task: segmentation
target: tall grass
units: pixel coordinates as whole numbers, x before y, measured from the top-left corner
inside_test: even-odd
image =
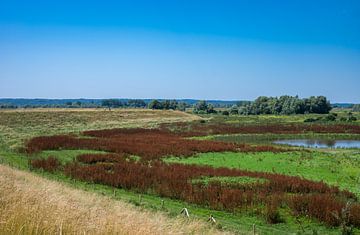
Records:
[[[69,188],[59,183],[50,181],[31,174],[0,165],[0,234],[218,234],[220,232],[196,220],[186,220],[181,218],[171,219],[160,213],[141,211],[123,202],[115,201],[105,197],[74,189]]]

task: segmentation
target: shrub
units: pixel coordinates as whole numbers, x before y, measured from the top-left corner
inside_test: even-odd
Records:
[[[38,169],[42,169],[46,171],[51,172],[51,173],[57,170],[58,170],[61,165],[60,161],[57,159],[53,157],[49,157],[46,159],[35,159],[30,161],[30,165],[34,168]]]
[[[268,207],[267,205],[265,216],[267,222],[271,224],[273,224],[282,223],[283,221],[283,219],[282,219],[279,211],[277,207],[273,205],[269,205]]]
[[[229,116],[229,112],[225,110],[226,111],[222,111],[222,115]]]
[[[307,118],[303,121],[306,122],[315,122],[319,120],[316,118]]]
[[[336,116],[338,115],[336,115],[332,113],[333,114],[329,114],[325,117],[325,121],[336,121]]]

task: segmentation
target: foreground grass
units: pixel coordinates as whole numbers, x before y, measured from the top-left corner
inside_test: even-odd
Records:
[[[108,197],[82,191],[70,188],[60,183],[50,181],[34,175],[8,167],[0,165],[0,234],[195,234],[219,234],[219,231],[198,220],[194,219],[175,218],[171,219],[159,212],[152,212],[140,210],[140,209],[123,202],[113,200]]]
[[[353,192],[360,197],[360,152],[355,150],[334,150],[331,152],[320,152],[316,151],[304,152],[305,151],[297,152],[273,153],[268,152],[258,153],[209,153],[199,154],[193,157],[187,158],[168,158],[164,161],[171,163],[197,164],[202,165],[206,165],[216,167],[226,167],[254,171],[258,171],[279,173],[289,175],[300,176],[311,180],[322,181],[332,185],[336,185],[343,189],[347,189]]]

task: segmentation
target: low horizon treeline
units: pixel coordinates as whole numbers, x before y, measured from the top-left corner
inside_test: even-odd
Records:
[[[332,108],[329,100],[324,96],[312,96],[308,98],[304,98],[302,99],[297,96],[292,96],[284,95],[286,96],[274,97],[259,96],[254,102],[249,105],[245,106],[241,109],[239,111],[240,114],[283,114],[287,115],[292,114],[304,114],[308,113],[327,114]]]
[[[222,113],[226,115],[231,114],[249,115],[268,114],[302,114],[311,113],[326,114],[333,108],[350,108],[355,112],[360,111],[360,104],[347,104],[342,106],[336,103],[332,105],[325,96],[313,96],[301,99],[297,96],[293,96],[283,95],[285,96],[275,97],[260,96],[253,101],[221,101],[217,100],[169,99],[66,99],[62,100],[56,99],[0,99],[0,109],[35,108],[106,108],[110,109],[115,108],[143,108],[165,110],[177,110],[184,111],[188,108],[193,108],[194,113],[202,114],[209,113],[218,113],[218,108],[227,109]]]
[[[306,114],[310,113],[321,114],[328,114],[332,107],[328,99],[324,96],[312,96],[308,98],[304,98],[302,99],[297,96],[292,96],[284,95],[286,96],[274,97],[260,96],[253,102],[239,106],[240,105],[233,105],[230,109],[222,111],[222,114],[227,115],[231,114],[248,115],[273,114],[291,115],[292,114]],[[194,107],[194,113],[200,114],[211,113],[217,113],[213,105],[208,103],[205,101],[199,101]],[[358,105],[353,105],[356,107]]]
[[[230,109],[222,111],[222,114],[226,115],[233,114],[248,115],[271,114],[280,114],[284,115],[299,114],[306,114],[310,113],[323,114],[328,114],[332,108],[329,100],[324,96],[311,96],[308,98],[304,98],[302,99],[297,96],[292,96],[284,95],[286,96],[275,97],[259,96],[256,100],[252,102],[239,105],[233,105]],[[193,112],[199,114],[205,114],[216,113],[219,112],[215,110],[213,105],[208,103],[205,101],[199,101],[194,107]],[[354,108],[359,109],[358,105],[354,105]]]
[[[159,100],[155,99],[150,101],[151,102],[144,102],[146,101],[140,99],[130,100],[126,102],[116,99],[104,99],[106,100],[102,100],[101,105],[102,107],[106,107],[110,109],[113,108],[124,108],[128,107],[137,108],[147,108],[151,109],[168,110],[176,110],[185,111],[187,107],[188,108],[192,106],[191,105],[185,102],[181,102],[176,100]]]

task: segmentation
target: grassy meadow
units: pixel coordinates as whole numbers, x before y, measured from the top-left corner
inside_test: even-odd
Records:
[[[55,204],[42,207],[43,213],[54,206],[62,210],[61,204],[68,199],[61,192],[68,190],[76,190],[80,211],[70,216],[75,216],[82,231],[86,227],[88,222],[81,218],[89,205],[81,205],[88,200],[97,202],[91,210],[103,210],[106,199],[106,208],[115,203],[122,203],[119,208],[115,207],[122,221],[120,228],[112,226],[119,220],[107,210],[97,226],[107,230],[87,231],[96,234],[123,230],[123,233],[147,233],[160,234],[163,228],[166,233],[174,233],[169,224],[174,223],[174,229],[183,230],[185,234],[194,233],[215,233],[219,231],[240,234],[253,234],[253,225],[256,224],[256,234],[340,234],[341,228],[330,227],[307,217],[294,217],[285,207],[279,210],[284,222],[271,224],[252,210],[230,212],[221,210],[216,210],[203,206],[158,196],[151,193],[141,194],[134,191],[72,179],[59,172],[51,173],[40,170],[30,171],[29,158],[46,158],[52,155],[63,164],[70,163],[80,154],[103,154],[107,152],[87,149],[74,149],[44,150],[29,157],[25,152],[25,145],[28,140],[37,136],[46,136],[69,133],[80,136],[82,131],[118,128],[132,128],[137,127],[154,128],[163,123],[194,122],[201,120],[211,123],[222,123],[246,125],[250,124],[287,123],[303,123],[306,118],[320,116],[318,115],[304,115],[278,116],[274,115],[242,116],[203,115],[199,116],[177,111],[160,111],[133,109],[115,109],[111,111],[100,109],[31,109],[27,110],[18,110],[0,111],[0,164],[26,171],[26,173],[3,166],[0,173],[1,187],[6,189],[6,183],[15,179],[14,185],[21,178],[20,192],[24,195],[15,195],[10,188],[7,193],[0,194],[0,200],[6,200],[6,204],[20,210],[23,205],[16,204],[8,195],[24,198],[25,190],[33,190],[36,203],[45,200]],[[316,181],[320,181],[351,191],[360,199],[360,149],[309,149],[291,147],[291,151],[281,152],[257,152],[251,153],[235,152],[199,153],[186,158],[170,156],[163,158],[163,162],[211,166],[215,168],[229,168],[261,172],[278,173]],[[333,134],[305,133],[301,134],[246,134],[216,135],[196,137],[193,139],[222,141],[233,143],[249,143],[253,145],[272,144],[272,141],[279,139],[317,138],[326,139],[360,139],[360,135],[347,133]],[[207,177],[195,180],[207,184],[214,180],[229,184],[250,184],[256,182],[253,178]],[[43,191],[47,184],[51,188],[65,187],[65,189],[56,189],[57,200],[51,202],[50,197],[40,198],[41,191],[34,189],[28,185],[42,184]],[[154,219],[144,222],[148,227],[143,231],[130,231],[131,226],[136,226],[134,220],[144,217],[161,218],[160,226]],[[18,220],[15,229],[7,223],[4,231],[21,231],[21,221],[29,215],[23,214],[10,219]],[[188,209],[192,219],[184,222],[184,218],[179,218],[179,214],[184,206]],[[63,213],[64,221],[58,221],[58,217],[51,215],[57,226],[72,219]],[[135,214],[130,218],[120,213],[123,207]],[[217,222],[216,225],[206,224],[209,215],[213,215]],[[33,222],[26,220],[24,228],[33,231]],[[69,223],[68,233],[72,233],[77,224]],[[96,224],[97,217],[91,214],[87,217]],[[0,217],[1,221],[11,221],[8,217]],[[29,178],[27,185],[32,189],[26,189],[25,178]],[[54,234],[59,230],[43,230]],[[340,111],[336,111],[339,116],[347,114]],[[0,207],[5,212],[11,208]],[[44,229],[55,229],[48,226],[44,225]],[[359,121],[351,124],[359,125]],[[131,158],[139,159],[138,155]],[[355,233],[360,232],[358,228]]]

